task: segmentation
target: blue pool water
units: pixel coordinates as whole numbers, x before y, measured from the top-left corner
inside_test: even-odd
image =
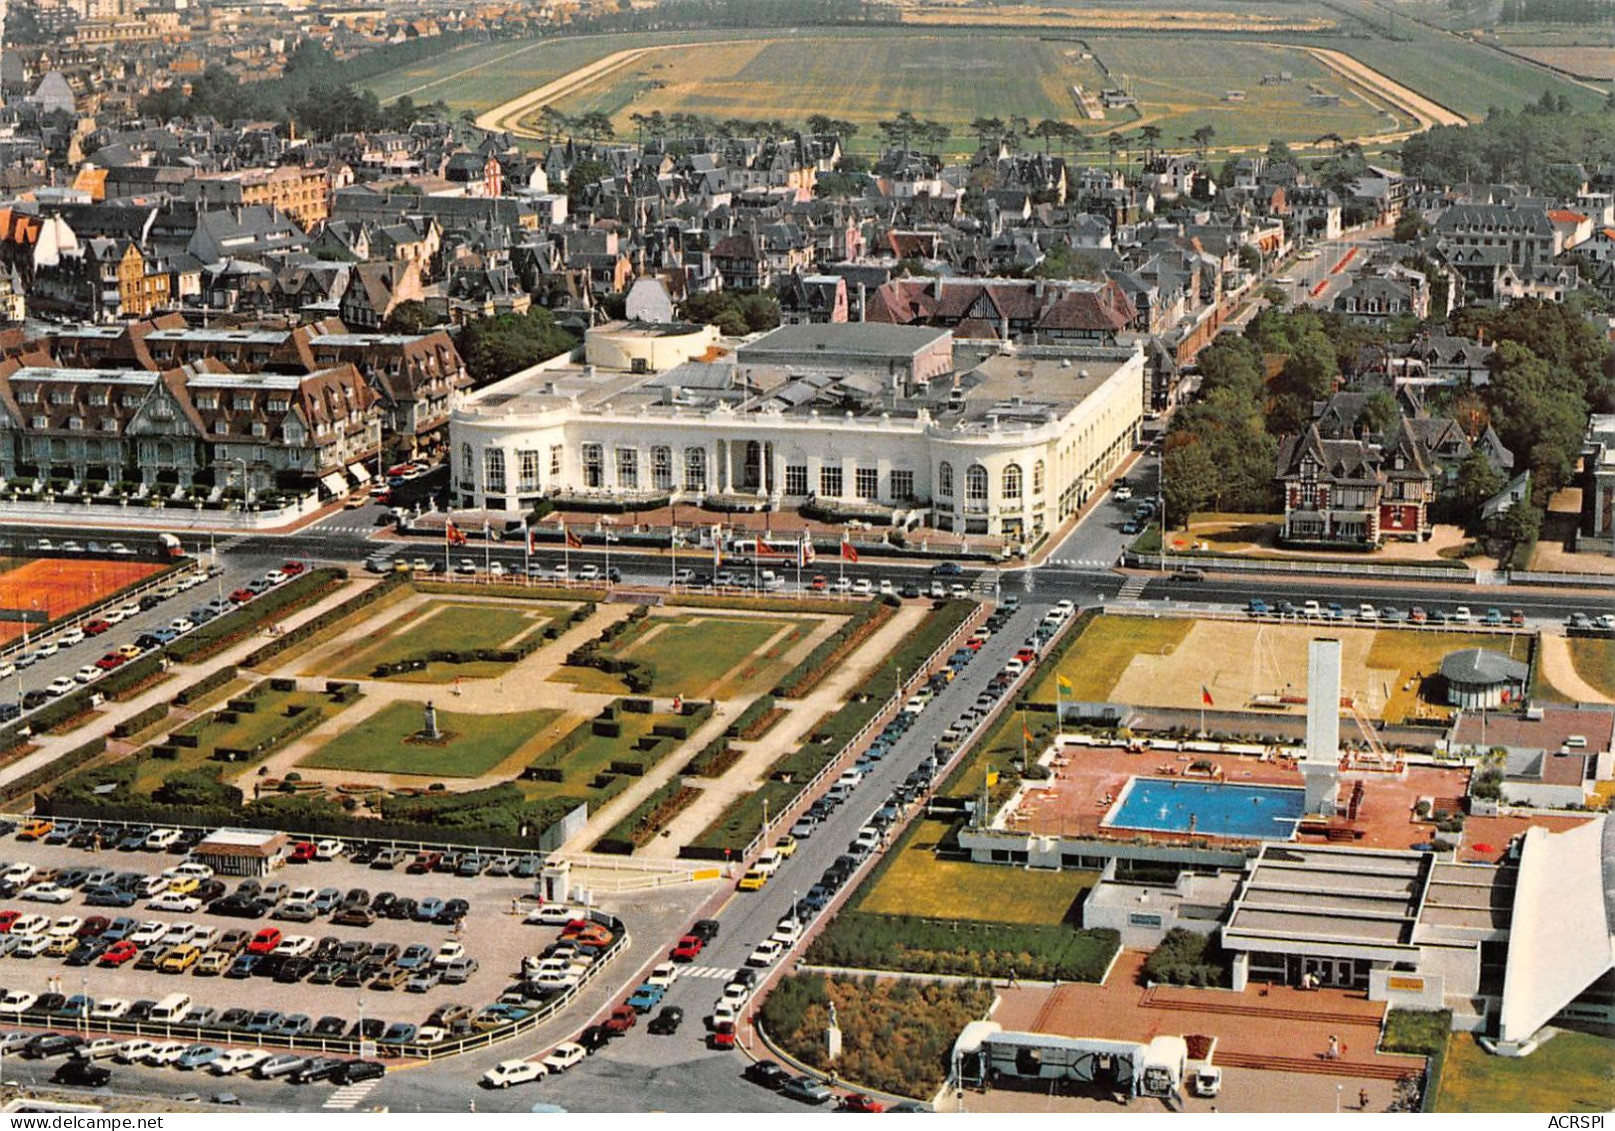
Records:
[[[1195,817],[1193,832],[1197,835],[1290,840],[1304,811],[1304,790],[1297,788],[1141,777],[1133,777],[1103,822],[1106,827],[1181,833],[1190,832],[1190,817]]]

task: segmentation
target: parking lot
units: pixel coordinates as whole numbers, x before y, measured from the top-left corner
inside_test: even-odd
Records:
[[[342,1018],[346,1035],[363,1015],[369,1031],[385,1030],[375,1022],[425,1024],[432,1011],[450,1002],[467,1006],[473,1014],[497,1000],[520,975],[522,956],[535,954],[557,938],[559,927],[525,924],[526,914],[534,908],[534,880],[515,876],[466,878],[444,873],[409,874],[402,863],[387,871],[339,859],[288,865],[260,881],[292,888],[332,889],[343,896],[362,888],[370,900],[383,891],[414,900],[463,898],[471,905],[461,927],[381,917],[368,926],[332,924],[330,909],[309,923],[213,914],[205,907],[195,911],[153,910],[147,904],[163,896],[143,897],[127,908],[86,906],[84,890],[76,890],[62,903],[30,901],[17,894],[0,898],[0,936],[12,933],[5,910],[52,919],[126,916],[139,924],[160,924],[165,932],[179,923],[217,932],[244,931],[250,935],[269,926],[291,936],[397,946],[398,956],[415,943],[437,955],[445,943],[459,943],[475,964],[461,985],[438,984],[418,993],[376,982],[376,975],[397,968],[397,960],[374,966],[363,985],[313,984],[306,976],[292,983],[256,974],[246,977],[199,974],[200,962],[182,974],[141,967],[158,964],[162,942],[142,947],[139,957],[116,967],[77,964],[71,955],[24,957],[18,948],[0,959],[0,988],[36,994],[88,995],[92,1014],[109,999],[154,1002],[176,992],[191,996],[197,1009],[268,1009],[307,1016],[313,1023],[327,1017]],[[155,876],[182,863],[184,856],[150,851],[85,850],[10,837],[0,841],[0,862],[32,865],[36,870],[27,887],[52,870],[101,868]],[[72,1025],[76,1012],[60,1016],[56,1022]],[[218,877],[233,892],[240,881]],[[135,938],[150,938],[158,929],[152,926]]]

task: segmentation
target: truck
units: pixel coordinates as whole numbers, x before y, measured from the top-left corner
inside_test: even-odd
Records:
[[[169,559],[178,559],[184,556],[183,548],[179,538],[175,535],[170,533],[159,533],[158,538],[160,555]]]

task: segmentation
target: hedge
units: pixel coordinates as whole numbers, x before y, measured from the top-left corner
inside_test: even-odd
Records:
[[[784,676],[773,690],[774,695],[785,698],[798,698],[808,693],[833,671],[837,663],[848,655],[895,612],[880,600],[863,603],[859,610]]]
[[[741,713],[725,731],[727,737],[741,739],[757,737],[747,733],[775,708],[776,701],[774,696],[769,693],[760,696]]]
[[[990,978],[1021,978],[1099,983],[1120,947],[1120,933],[1111,929],[1078,930],[1065,925],[1043,925],[933,919],[914,916],[896,916],[857,911],[841,911],[802,954],[805,964]]]
[[[326,718],[325,713],[308,705],[294,705],[288,709],[288,724],[271,733],[251,748],[215,747],[210,760],[232,762],[258,760],[281,748],[311,730]]]
[[[720,736],[710,742],[687,764],[685,772],[692,775],[707,778],[718,778],[743,756],[744,752],[737,747],[732,746],[726,736]]]
[[[675,777],[640,802],[628,815],[618,822],[591,847],[594,852],[626,855],[650,842],[680,812],[694,802],[701,792],[699,788],[686,785],[682,778]]]
[[[173,701],[175,705],[184,706],[203,698],[212,692],[228,684],[237,677],[238,669],[235,665],[227,665],[218,669],[178,692]]]
[[[232,611],[201,626],[167,646],[168,654],[178,662],[201,662],[256,634],[264,624],[315,602],[346,580],[348,576],[346,568],[324,567],[309,571],[280,585]]]
[[[111,731],[112,737],[123,738],[140,732],[153,724],[166,718],[171,708],[169,704],[160,702],[138,712],[114,725]]]
[[[71,750],[47,764],[22,775],[0,788],[0,802],[8,802],[32,793],[37,789],[105,752],[107,743],[102,736]],[[36,805],[36,812],[42,811]]]
[[[1227,987],[1230,983],[1230,966],[1227,955],[1211,936],[1180,927],[1175,927],[1168,931],[1161,941],[1145,960],[1143,974],[1147,980],[1162,983],[1206,987]]]

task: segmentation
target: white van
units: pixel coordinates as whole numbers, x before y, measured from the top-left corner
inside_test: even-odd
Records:
[[[164,851],[177,842],[181,834],[178,829],[168,828],[160,828],[154,830],[146,837],[144,845],[147,850]]]
[[[151,1010],[149,1018],[152,1022],[166,1024],[179,1022],[193,1007],[193,1000],[189,995],[182,993],[172,993],[161,999]]]

